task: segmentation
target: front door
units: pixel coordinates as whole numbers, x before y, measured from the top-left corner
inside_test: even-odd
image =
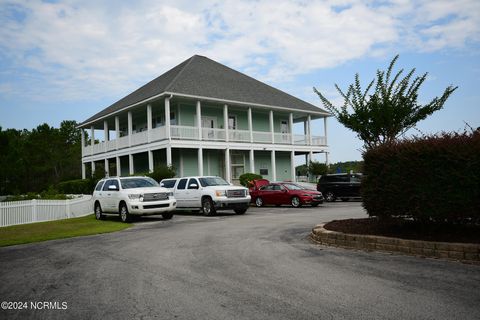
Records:
[[[217,128],[217,121],[216,117],[202,116],[202,137],[207,139],[216,140],[215,131],[214,129]]]
[[[282,134],[282,142],[284,143],[288,143],[289,141],[288,136],[289,130],[288,121],[286,120],[282,120],[280,126],[280,131]]]

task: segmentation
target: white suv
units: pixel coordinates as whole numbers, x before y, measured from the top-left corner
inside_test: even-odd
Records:
[[[176,207],[176,201],[172,193],[167,189],[162,187],[154,180],[148,177],[113,177],[100,180],[97,184],[93,193],[94,210],[96,219],[100,220],[104,218],[104,213],[113,214],[119,214],[122,221],[127,222],[131,221],[132,215],[143,215],[162,214],[164,219],[171,219],[173,216],[173,211]]]
[[[233,186],[222,178],[217,176],[195,176],[193,177],[187,177],[171,179],[165,179],[161,181],[160,185],[165,187],[172,191],[177,201],[177,209],[194,210],[201,209],[205,215],[211,215],[215,214],[217,210],[229,210],[233,209],[236,214],[244,214],[248,209],[251,198],[248,189],[240,186]]]

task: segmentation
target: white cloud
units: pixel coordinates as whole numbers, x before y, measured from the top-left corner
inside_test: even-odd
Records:
[[[72,1],[56,3],[33,1],[6,1],[0,4],[0,48],[3,52],[0,63],[4,69],[21,70],[12,76],[0,75],[0,84],[3,94],[27,94],[38,98],[80,100],[91,95],[119,97],[174,66],[195,53],[203,54],[265,80],[273,81],[290,77],[317,69],[331,67],[365,56],[392,55],[393,50],[419,50],[428,51],[464,47],[467,42],[479,42],[480,26],[479,18],[480,2],[474,0],[442,1],[420,1],[396,0],[388,2],[362,1],[225,1],[213,4],[209,1],[116,2]]]

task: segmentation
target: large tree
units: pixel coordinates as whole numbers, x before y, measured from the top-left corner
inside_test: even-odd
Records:
[[[393,141],[434,112],[441,109],[448,98],[457,88],[452,86],[447,87],[441,97],[436,97],[428,103],[422,105],[417,102],[419,89],[426,79],[428,72],[414,78],[415,68],[402,77],[404,70],[400,70],[392,77],[393,68],[399,56],[397,55],[392,60],[386,72],[377,70],[376,78],[370,82],[364,91],[362,90],[358,73],[355,76],[355,82],[349,86],[346,92],[335,84],[337,90],[344,100],[343,106],[335,106],[320,92],[315,87],[313,91],[318,94],[323,104],[333,115],[336,119],[346,127],[355,132],[364,143],[364,148],[369,149],[384,143],[389,143]],[[374,87],[374,92],[369,94],[371,87]]]

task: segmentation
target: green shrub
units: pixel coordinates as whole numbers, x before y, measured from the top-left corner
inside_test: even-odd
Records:
[[[59,192],[66,194],[91,194],[93,193],[93,189],[96,182],[91,179],[78,179],[74,180],[65,181],[58,183],[57,188]]]
[[[364,170],[365,176],[362,182],[363,205],[370,216],[384,217],[405,217],[426,222],[459,222],[480,221],[480,132],[470,134],[445,134],[402,141],[380,146],[367,151],[364,155]]]
[[[164,179],[171,178],[175,177],[176,173],[175,167],[171,166],[160,165],[155,167],[153,172],[144,174],[149,177],[150,177],[158,182],[159,182]]]
[[[263,177],[263,176],[253,173],[245,173],[241,175],[240,174],[239,181],[242,186],[248,187],[248,183],[254,180],[262,179]]]

